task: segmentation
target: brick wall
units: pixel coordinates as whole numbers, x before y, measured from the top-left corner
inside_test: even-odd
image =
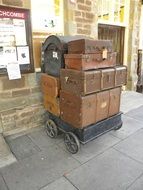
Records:
[[[30,74],[23,74],[21,79],[17,80],[12,80],[10,81],[6,75],[0,76],[0,133],[4,133],[5,135],[18,132],[33,127],[35,127],[43,125],[44,121],[44,115],[45,111],[42,104],[42,97],[39,83],[40,75],[41,74],[32,73]],[[26,8],[30,9],[30,0],[0,0],[0,5],[13,6],[22,8]]]
[[[42,103],[42,98],[41,91],[39,85],[39,80],[40,76],[39,76],[35,73],[30,73],[32,74],[28,74],[22,75],[22,79],[9,81],[7,76],[0,77],[0,132],[2,132],[6,134],[13,133],[17,132],[18,131],[24,130],[28,128],[35,127],[43,125],[44,121],[44,109]]]
[[[11,6],[23,8],[25,8],[29,9],[31,7],[31,3],[30,0],[0,0],[0,5]]]
[[[72,3],[68,0],[69,1],[65,0],[64,3],[65,9],[65,16],[64,14],[65,22],[65,34],[70,35],[84,35],[89,36],[95,38],[97,38],[97,6],[96,4],[97,0],[92,1],[90,0],[76,0],[76,3]]]

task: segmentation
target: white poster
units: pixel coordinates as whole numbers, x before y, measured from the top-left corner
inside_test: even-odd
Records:
[[[7,66],[6,61],[4,57],[4,47],[0,47],[0,68],[6,68],[6,64]]]
[[[27,46],[19,46],[21,47],[17,47],[18,61],[19,64],[30,64],[29,49],[29,47]]]
[[[0,46],[15,46],[15,36],[14,31],[13,20],[8,18],[0,18]]]
[[[19,62],[9,62],[7,65],[7,69],[9,80],[20,79],[21,78],[20,67],[18,63]]]
[[[10,62],[16,62],[17,60],[16,48],[14,47],[2,47],[1,45],[0,50],[0,68],[6,68],[7,67],[7,63]]]
[[[27,45],[26,36],[25,21],[24,19],[13,19],[13,23],[14,27],[15,35],[16,44],[17,46],[22,45]]]
[[[4,58],[8,64],[8,62],[13,62],[17,61],[17,58],[16,47],[3,47],[4,54]]]

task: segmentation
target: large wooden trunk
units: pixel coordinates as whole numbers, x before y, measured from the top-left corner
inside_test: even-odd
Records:
[[[68,51],[68,47],[67,43],[72,40],[84,38],[86,38],[87,37],[79,36],[60,36],[50,35],[45,41],[43,45],[42,50],[44,55],[43,56],[44,61],[43,62],[43,68],[44,72],[53,76],[59,76],[60,74],[60,69],[65,67],[64,56],[65,53],[66,55]]]
[[[44,102],[44,106],[46,110],[55,115],[58,116],[60,115],[60,111],[59,98],[52,97],[45,94],[44,94],[43,98]]]
[[[67,68],[69,68],[79,70],[88,70],[93,69],[104,68],[111,67],[116,65],[116,52],[112,53],[107,53],[107,57],[105,58],[104,59],[102,53],[86,54],[67,54],[63,57],[65,57],[65,63]]]
[[[60,94],[60,103],[61,119],[70,124],[74,127],[78,128],[82,128],[87,126],[96,122],[96,94],[85,96],[84,97],[73,95],[75,94],[64,92],[66,91],[61,91]]]
[[[88,71],[82,72],[84,71],[80,71],[69,69],[62,69],[61,72],[60,76],[61,78],[61,89],[65,91],[70,92],[75,94],[84,96],[85,95],[96,92],[101,90],[101,72],[100,70]]]
[[[117,88],[111,89],[110,92],[110,98],[109,111],[108,115],[109,117],[118,113],[119,113],[120,109],[120,102],[121,92],[121,88],[119,87]]]
[[[100,121],[108,117],[109,103],[109,90],[107,91],[105,91],[97,93],[97,102],[96,117],[96,121]]]
[[[101,87],[102,90],[109,89],[115,87],[115,69],[114,68],[111,68],[107,69],[103,69],[101,70],[102,72]]]
[[[112,42],[109,40],[100,40],[84,39],[78,39],[80,40],[75,40],[68,43],[68,53],[72,53],[72,54],[76,53],[80,54],[84,53],[82,54],[91,53],[97,53],[105,51],[103,50],[110,52],[112,52]]]
[[[60,82],[58,78],[42,73],[41,76],[41,89],[43,93],[53,97],[55,97],[59,96],[60,84]]]
[[[115,68],[115,86],[121,86],[126,84],[127,82],[127,67],[125,66],[119,66]]]

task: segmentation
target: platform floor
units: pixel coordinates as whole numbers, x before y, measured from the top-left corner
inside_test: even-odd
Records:
[[[63,136],[61,135],[56,139],[50,139],[46,134],[43,128],[39,128],[29,132],[28,134],[10,136],[5,139],[17,161],[0,169],[0,190],[143,190],[143,95],[135,92],[125,92],[122,94],[121,109],[124,112],[123,117],[123,127],[118,131],[112,131],[99,137],[85,145],[81,145],[81,149],[76,155],[72,155],[66,151],[63,141]]]

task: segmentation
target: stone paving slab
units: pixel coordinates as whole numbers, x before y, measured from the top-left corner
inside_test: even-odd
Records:
[[[139,121],[143,122],[143,106],[140,106],[140,107],[132,110],[126,113],[126,115],[131,117]],[[143,124],[142,123],[142,125],[143,125]]]
[[[78,153],[72,155],[73,157],[81,163],[87,162],[89,160],[98,155],[102,153],[107,149],[116,144],[121,140],[117,138],[112,136],[113,135],[105,134],[101,136],[92,141],[87,143],[88,144],[82,145],[82,143],[80,149]],[[64,143],[60,143],[62,144],[58,145],[66,151],[66,147],[65,147]]]
[[[127,190],[143,190],[143,175],[135,181]]]
[[[143,165],[127,157],[115,150],[111,149],[107,151],[106,151],[102,154],[86,163],[82,165],[77,169],[74,170],[65,176],[69,179],[79,190],[95,190],[93,189],[102,190],[126,190],[127,187],[136,179],[143,173]]]
[[[65,177],[61,177],[61,178],[57,180],[52,183],[51,183],[45,187],[39,190],[77,190]]]
[[[41,130],[32,132],[28,134],[28,135],[35,144],[39,147],[41,148],[39,149],[44,149],[48,148],[48,147],[53,145],[55,144],[59,144],[63,139],[62,140],[62,135],[59,136],[55,139],[50,138],[46,133],[46,131],[43,127]]]
[[[129,111],[133,109],[135,109],[141,106],[142,104],[143,106],[143,94],[132,91],[124,91],[122,92],[121,101],[121,111],[123,111],[123,113],[127,113]]]
[[[124,140],[118,144],[114,146],[115,149],[120,151],[121,152],[138,161],[143,163],[143,131],[142,129],[138,131],[132,135],[128,138]]]
[[[42,187],[43,187],[57,179],[61,177],[65,174],[78,167],[79,167],[80,164],[68,154],[56,145],[52,146],[51,146],[46,150],[40,152],[35,155],[26,158],[20,161],[16,164],[13,164],[8,167],[4,168],[1,169],[1,172],[10,190],[38,190]]]
[[[16,162],[16,158],[14,156],[11,152],[9,148],[2,135],[0,133],[0,168],[5,166],[8,165],[12,164],[12,163]]]
[[[118,130],[116,131],[111,131],[110,134],[112,134],[112,135],[121,139],[124,139],[128,137],[133,134],[140,129],[143,128],[143,126],[142,122],[141,122],[126,115],[122,115],[123,126]]]
[[[1,175],[0,176],[0,190],[8,190],[8,189]]]
[[[14,154],[18,160],[23,159],[27,157],[32,156],[34,154],[35,154],[40,151],[40,148],[34,144],[30,138],[26,135],[19,137],[15,139],[9,141],[8,139],[8,143],[11,150]]]

